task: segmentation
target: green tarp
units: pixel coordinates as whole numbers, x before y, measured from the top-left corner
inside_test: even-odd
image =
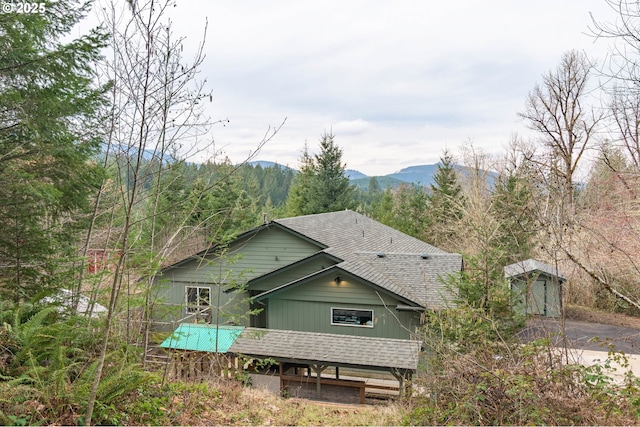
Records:
[[[226,353],[244,329],[244,327],[238,326],[215,326],[204,324],[181,324],[160,346],[165,348],[187,350]]]

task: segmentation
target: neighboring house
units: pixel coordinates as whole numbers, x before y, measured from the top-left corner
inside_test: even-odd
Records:
[[[216,246],[163,269],[156,279],[153,289],[153,318],[159,328],[172,331],[181,323],[199,321],[216,325],[233,324],[257,328],[390,338],[409,339],[420,324],[423,310],[441,308],[451,296],[441,281],[448,275],[462,270],[462,255],[446,252],[352,211],[336,212],[273,220],[240,235],[224,249]],[[261,310],[259,314],[243,315],[251,309]]]
[[[555,268],[542,262],[532,259],[512,264],[504,267],[505,276],[510,283],[511,289],[515,291],[521,298],[518,307],[521,312],[528,314],[539,315],[549,317],[559,317],[562,312],[562,285],[566,280],[562,273]]]
[[[78,298],[76,310],[78,314],[87,315],[93,318],[97,318],[104,314],[108,311],[107,308],[96,302],[81,294]],[[43,302],[50,304],[58,304],[60,313],[71,309],[74,296],[72,291],[65,289],[60,289],[56,294],[43,298]]]

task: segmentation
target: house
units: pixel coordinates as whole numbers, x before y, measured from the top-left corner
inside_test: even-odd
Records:
[[[545,263],[532,259],[512,264],[504,267],[505,276],[510,283],[511,288],[521,298],[518,304],[518,308],[522,313],[551,317],[559,317],[562,312],[562,285],[566,280],[565,276],[557,269]]]
[[[42,301],[47,304],[54,304],[58,305],[58,312],[64,312],[70,310],[72,307],[73,298],[77,298],[77,302],[76,310],[78,314],[85,315],[93,318],[97,318],[107,313],[108,309],[102,305],[81,294],[77,297],[75,293],[67,289],[60,289],[56,294],[42,298]]]
[[[173,330],[181,323],[202,323],[235,325],[255,328],[395,339],[412,339],[423,311],[442,307],[452,295],[441,281],[449,274],[459,272],[462,267],[462,257],[442,250],[373,220],[356,212],[343,211],[272,220],[240,235],[225,247],[215,246],[163,269],[156,279],[153,288],[153,318],[160,329]]]

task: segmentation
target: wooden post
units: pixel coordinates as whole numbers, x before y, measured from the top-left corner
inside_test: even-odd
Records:
[[[188,356],[189,364],[189,379],[193,382],[196,376],[195,369],[196,368],[195,366],[193,354],[191,354]]]
[[[321,397],[321,373],[328,367],[325,365],[311,365],[311,367],[316,374],[316,395],[319,400]]]
[[[285,387],[284,380],[282,379],[284,372],[283,366],[284,362],[279,362],[279,367],[280,385],[280,394],[282,397]]]
[[[401,373],[399,369],[395,368],[393,368],[390,370],[392,374],[399,382],[399,398],[403,398],[403,397],[408,391],[409,390],[405,390],[406,385],[405,384],[405,380],[407,375],[411,376],[410,372],[404,371]]]

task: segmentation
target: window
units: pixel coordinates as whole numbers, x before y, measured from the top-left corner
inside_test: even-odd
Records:
[[[373,327],[373,310],[365,310],[341,308],[331,308],[331,324],[334,325],[360,326],[361,327]]]
[[[196,313],[202,311],[210,306],[210,287],[186,286],[186,313]]]

